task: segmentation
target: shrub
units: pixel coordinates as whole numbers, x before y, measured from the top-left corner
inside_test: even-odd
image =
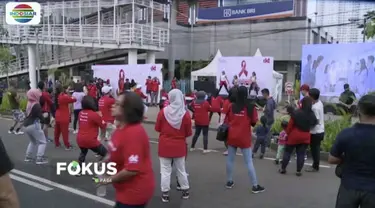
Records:
[[[340,118],[336,120],[330,120],[325,122],[325,135],[324,140],[323,140],[321,145],[322,151],[329,152],[332,146],[335,141],[336,137],[342,130],[351,126],[351,116],[349,115],[345,115]]]
[[[0,111],[3,112],[7,112],[11,111],[11,108],[8,97],[8,94],[9,93],[5,92],[3,97],[1,106],[0,107]],[[20,96],[20,109],[24,111],[26,110],[27,100],[25,96]]]

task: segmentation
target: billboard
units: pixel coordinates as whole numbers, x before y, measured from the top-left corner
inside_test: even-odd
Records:
[[[317,88],[321,91],[321,95],[328,97],[339,97],[343,91],[343,84],[349,84],[352,91],[359,97],[369,92],[375,91],[375,70],[374,65],[375,47],[375,43],[356,43],[354,44],[330,44],[304,45],[302,53],[301,84],[307,84],[311,87]]]
[[[293,16],[293,1],[282,1],[278,2],[272,2],[242,5],[226,7],[208,8],[198,8],[197,21],[199,23],[209,22],[232,21],[237,20],[256,19],[260,19],[281,18],[286,17]]]

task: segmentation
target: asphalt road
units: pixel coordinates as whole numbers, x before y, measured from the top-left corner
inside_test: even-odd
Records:
[[[295,163],[291,163],[288,168],[288,175],[281,175],[277,173],[278,168],[271,160],[275,153],[269,151],[265,160],[254,159],[259,183],[266,187],[266,192],[255,195],[250,192],[250,181],[243,163],[243,159],[240,155],[236,158],[235,171],[235,177],[236,186],[230,190],[225,190],[225,157],[221,153],[224,149],[222,144],[214,140],[215,133],[210,131],[209,145],[212,152],[204,156],[200,151],[189,152],[187,167],[191,188],[191,199],[181,201],[179,192],[172,190],[171,195],[171,203],[163,204],[160,200],[160,187],[156,187],[154,197],[148,208],[206,208],[210,207],[221,208],[247,208],[252,207],[283,208],[287,207],[298,208],[325,208],[334,207],[339,181],[334,175],[334,169],[328,165],[323,163],[320,173],[305,173],[301,178],[294,175]],[[10,135],[6,132],[13,121],[5,119],[0,119],[0,132],[7,150],[15,164],[15,168],[12,172],[13,181],[19,196],[22,208],[40,207],[45,208],[79,208],[83,207],[98,208],[111,207],[114,203],[114,191],[112,187],[108,187],[107,196],[102,198],[95,195],[96,188],[89,176],[76,177],[65,174],[56,176],[56,162],[69,162],[78,158],[79,153],[77,149],[66,151],[62,149],[55,149],[52,143],[48,144],[46,155],[50,160],[49,164],[39,166],[23,161],[28,139],[25,135]],[[153,125],[145,124],[150,137],[155,175],[159,185],[160,183],[159,164],[157,156],[157,134],[153,129]],[[95,161],[94,155],[89,153],[86,161]],[[172,180],[172,188],[176,187],[173,175]],[[71,141],[75,141],[75,136],[70,134]],[[199,141],[196,147],[201,147],[203,142]],[[53,132],[51,128],[50,135]]]

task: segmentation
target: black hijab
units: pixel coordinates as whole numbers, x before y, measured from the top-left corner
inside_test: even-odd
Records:
[[[246,87],[244,86],[239,86],[237,92],[237,96],[234,98],[236,99],[233,103],[232,108],[232,112],[236,114],[240,113],[245,107],[247,110],[247,114],[250,118],[251,117],[255,106],[253,105],[255,104],[251,104],[247,98],[248,96],[248,91]]]

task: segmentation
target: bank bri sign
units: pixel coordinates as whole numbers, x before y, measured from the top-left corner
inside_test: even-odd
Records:
[[[201,23],[208,22],[212,22],[231,21],[236,20],[257,19],[261,19],[280,18],[293,16],[293,1],[282,1],[278,2],[273,2],[252,4],[226,7],[208,8],[204,8],[198,9],[197,21]]]

